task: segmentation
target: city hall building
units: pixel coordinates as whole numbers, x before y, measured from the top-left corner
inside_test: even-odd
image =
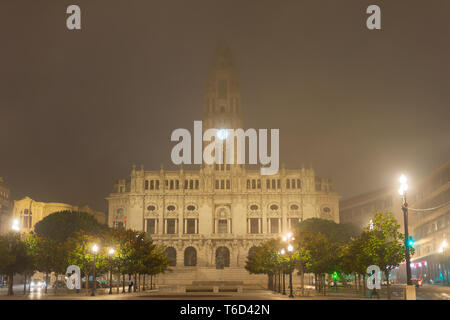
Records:
[[[332,190],[331,180],[318,177],[312,168],[288,169],[282,166],[275,175],[262,175],[259,169],[251,169],[247,166],[234,164],[217,164],[213,165],[199,165],[197,170],[187,170],[181,164],[176,171],[165,170],[162,166],[159,170],[145,170],[143,166],[137,167],[133,165],[129,179],[118,180],[112,193],[106,198],[108,202],[108,222],[111,227],[123,227],[147,232],[155,242],[165,246],[174,272],[158,276],[158,284],[189,284],[196,280],[239,280],[249,284],[266,283],[266,277],[262,275],[249,275],[244,268],[247,256],[252,247],[294,229],[297,222],[314,217],[322,218],[339,222],[339,196]],[[210,128],[223,128],[232,129],[243,128],[241,96],[235,61],[227,48],[219,47],[211,63],[204,100],[203,130]]]

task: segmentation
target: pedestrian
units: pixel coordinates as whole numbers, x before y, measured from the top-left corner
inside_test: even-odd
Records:
[[[128,292],[132,292],[131,291],[133,287],[133,282],[131,279],[129,282],[129,288]]]

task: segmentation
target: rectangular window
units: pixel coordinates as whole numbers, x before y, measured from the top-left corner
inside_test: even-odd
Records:
[[[228,231],[228,221],[226,219],[222,219],[218,221],[218,233],[227,233]]]
[[[160,185],[160,181],[158,180],[156,180],[156,190],[159,190]]]
[[[256,189],[256,180],[254,179],[252,179],[252,189]]]
[[[195,189],[198,190],[199,188],[199,180],[195,180]]]
[[[189,186],[189,190],[190,188],[192,191],[193,187],[193,180],[190,180]]]
[[[299,222],[300,222],[298,218],[290,218],[290,228],[291,230],[295,230]]]
[[[175,225],[176,227],[176,219],[166,219],[166,222],[167,234],[175,234],[176,230]]]
[[[150,190],[154,190],[154,180],[151,180],[150,183]]]
[[[261,181],[259,178],[257,181],[257,188],[260,189],[261,189]]]
[[[249,219],[250,227],[250,232],[251,234],[255,234],[259,233],[259,219],[257,218],[251,218]]]
[[[176,180],[175,182],[175,186],[178,191],[179,188],[179,180]]]
[[[281,182],[279,178],[277,181],[277,188],[280,189],[281,189]]]
[[[270,227],[271,233],[279,233],[279,219],[277,218],[270,218]]]
[[[295,183],[295,179],[292,179],[292,189],[295,189],[296,187]]]
[[[301,187],[300,179],[297,179],[297,189],[300,189]]]
[[[184,185],[184,189],[188,189],[188,180],[185,180]]]
[[[149,181],[147,180],[145,180],[145,190],[148,190],[149,186]]]
[[[230,180],[226,180],[226,189],[230,189]]]
[[[290,189],[290,181],[288,178],[286,181],[286,188],[289,189]]]
[[[197,219],[186,219],[186,233],[189,234],[193,234],[197,233],[195,231],[195,220]]]
[[[173,190],[174,188],[174,180],[170,180],[170,190]]]
[[[275,179],[272,179],[272,189],[276,189],[276,184]]]
[[[150,234],[156,234],[156,219],[147,219],[147,227],[146,232]]]
[[[270,180],[268,179],[266,179],[266,189],[270,189]]]

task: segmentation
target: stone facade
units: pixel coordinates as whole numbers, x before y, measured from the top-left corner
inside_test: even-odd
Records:
[[[14,200],[13,217],[20,220],[20,227],[22,231],[27,232],[34,230],[35,224],[50,214],[61,211],[79,211],[86,212],[92,215],[101,223],[106,223],[106,214],[103,212],[95,211],[87,206],[74,206],[62,203],[52,203],[38,202],[28,197],[26,197],[20,200]]]
[[[108,202],[108,222],[111,227],[124,227],[148,232],[154,241],[167,247],[169,257],[176,272],[158,277],[161,283],[189,283],[194,280],[225,278],[229,280],[240,280],[257,282],[266,281],[264,277],[249,275],[244,269],[246,258],[251,247],[293,229],[295,224],[301,220],[316,217],[339,221],[338,195],[333,191],[330,180],[318,177],[312,167],[290,170],[282,166],[276,175],[262,176],[259,169],[250,169],[244,165],[226,164],[200,165],[195,169],[186,170],[181,164],[178,170],[166,170],[161,166],[160,170],[148,171],[133,165],[129,179],[118,180],[112,193],[106,198]],[[212,62],[208,78],[204,102],[203,130],[210,128],[244,128],[241,113],[241,98],[235,62],[227,48],[219,48]]]
[[[1,176],[0,178],[0,234],[3,234],[7,232],[11,227],[12,223],[11,219],[12,209],[12,205],[10,197],[10,190],[4,182],[3,178]]]

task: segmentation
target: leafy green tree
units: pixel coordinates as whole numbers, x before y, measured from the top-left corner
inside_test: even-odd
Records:
[[[405,248],[404,235],[399,232],[400,225],[399,225],[391,212],[375,212],[372,219],[373,223],[373,228],[368,227],[365,229],[367,240],[363,248],[364,254],[368,256],[373,263],[378,266],[384,274],[387,282],[387,294],[389,300],[390,298],[390,286],[389,275],[392,269],[393,269],[405,260]],[[414,254],[414,250],[412,247],[411,254]]]
[[[255,247],[251,254],[248,255],[246,263],[245,268],[249,273],[254,274],[266,274],[268,277],[268,289],[273,290],[273,278],[277,271],[279,267],[278,253],[281,249],[281,245],[279,240],[271,239]]]
[[[33,257],[28,250],[26,242],[23,240],[21,234],[16,232],[10,232],[0,237],[0,273],[8,275],[8,295],[13,295],[13,280],[15,274],[21,274],[32,269],[33,263]]]
[[[100,249],[95,256],[96,275],[102,274],[108,271],[109,263],[106,248],[102,244],[103,238],[90,235],[82,231],[78,231],[75,236],[67,239],[68,253],[68,261],[70,265],[75,265],[79,266],[83,277],[86,277],[86,292],[89,293],[89,276],[93,275],[94,261],[94,254],[91,249],[95,243]]]
[[[326,275],[336,272],[342,272],[339,257],[345,244],[349,242],[352,237],[359,234],[359,229],[350,224],[338,224],[333,221],[316,218],[311,218],[303,221],[298,224],[296,230],[297,251],[300,253],[296,263],[300,273],[311,272],[315,274],[316,280],[316,288],[324,294],[326,294],[326,285],[325,281]]]
[[[70,211],[62,211],[50,214],[36,224],[34,229],[37,235],[46,237],[60,242],[61,243],[71,237],[75,237],[77,232],[82,231],[89,235],[97,235],[108,230],[108,226],[106,224],[102,224],[97,221],[94,216],[84,212]]]
[[[34,262],[35,270],[45,273],[46,281],[45,293],[47,293],[47,288],[49,284],[49,276],[53,271],[58,281],[58,274],[64,274],[67,267],[67,244],[43,236],[39,236],[36,234],[31,234],[27,240],[34,257]],[[55,293],[58,292],[56,288]]]

